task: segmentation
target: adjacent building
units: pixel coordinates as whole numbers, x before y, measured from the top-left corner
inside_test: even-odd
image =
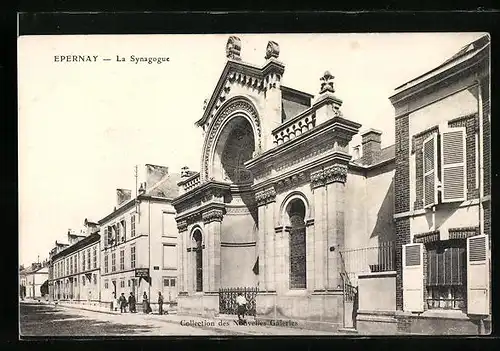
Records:
[[[98,304],[101,298],[100,293],[101,289],[100,284],[100,238],[99,229],[96,223],[85,220],[85,229],[79,231],[69,230],[67,234],[68,244],[60,244],[56,242],[56,246],[51,252],[51,268],[52,276],[49,285],[53,300],[62,302],[87,303]]]
[[[396,169],[394,184],[396,194],[394,220],[397,239],[395,293],[395,305],[387,304],[383,309],[378,301],[371,300],[369,291],[360,291],[360,308],[365,316],[358,316],[358,325],[363,329],[394,334],[398,331],[429,334],[472,334],[487,333],[491,324],[491,295],[490,291],[491,261],[491,201],[490,184],[491,180],[490,135],[490,41],[487,35],[467,45],[452,57],[436,68],[398,87],[390,100],[395,109]]]
[[[127,297],[133,291],[138,301],[142,301],[142,297],[145,292],[153,304],[157,300],[158,292],[162,293],[166,302],[176,300],[177,292],[177,231],[175,219],[175,211],[171,201],[178,196],[178,183],[180,179],[179,174],[169,172],[167,167],[149,164],[145,166],[145,182],[141,182],[137,197],[132,198],[130,189],[117,189],[117,201],[115,209],[98,222],[101,229],[101,280],[102,288],[101,301],[111,301],[114,292],[118,297],[123,292]]]
[[[241,41],[236,37],[229,37],[226,53],[228,60],[201,117],[196,123],[204,131],[204,143],[201,156],[200,172],[185,171],[179,184],[181,193],[174,201],[179,237],[179,313],[211,315],[234,313],[236,292],[248,295],[250,313],[261,319],[295,319],[328,326],[329,330],[352,326],[353,297],[359,274],[372,271],[379,272],[394,270],[393,190],[395,146],[381,148],[381,131],[369,129],[362,134],[362,156],[353,158],[350,143],[362,125],[342,114],[342,102],[335,94],[332,74],[328,71],[321,77],[317,96],[285,86],[285,65],[279,61],[279,45],[275,42],[269,41],[263,66],[243,62],[240,57]]]

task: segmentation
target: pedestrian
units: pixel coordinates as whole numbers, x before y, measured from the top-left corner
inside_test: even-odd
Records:
[[[122,291],[120,298],[119,297],[120,307],[120,312],[122,313],[126,312],[126,308],[127,302],[126,298],[123,292]]]
[[[236,299],[237,306],[237,310],[238,318],[240,324],[244,324],[245,320],[245,316],[247,301],[245,297],[240,293],[238,293],[238,295]]]
[[[133,292],[130,292],[130,295],[128,299],[129,309],[130,312],[132,313],[136,313],[136,300],[134,295]]]
[[[146,293],[147,292],[144,292],[143,297],[143,313],[148,314],[149,312],[150,307],[149,304],[148,297]]]
[[[162,315],[163,313],[163,297],[161,293],[162,292],[158,292],[158,299],[159,311],[159,315]]]
[[[111,311],[114,311],[115,309],[116,297],[115,292],[112,292],[111,295],[110,307]]]

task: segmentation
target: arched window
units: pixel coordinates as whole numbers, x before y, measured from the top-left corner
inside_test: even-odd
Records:
[[[202,248],[203,250],[202,241],[202,233],[197,229],[193,235],[193,239],[195,242],[194,253],[195,251],[196,273],[196,291],[199,292],[203,291],[203,259],[202,255],[203,253]]]
[[[305,206],[302,200],[298,199],[295,199],[288,205],[287,212],[290,224],[289,240],[290,260],[290,289],[306,289],[306,236],[305,213]]]

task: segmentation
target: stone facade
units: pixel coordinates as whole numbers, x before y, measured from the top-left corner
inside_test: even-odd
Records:
[[[285,66],[279,60],[279,45],[273,41],[268,44],[264,65],[260,68],[243,62],[239,55],[240,41],[232,36],[228,42],[228,60],[211,98],[206,104],[202,118],[196,123],[205,132],[199,173],[185,172],[180,184],[180,196],[173,201],[177,214],[176,218],[179,235],[179,313],[214,315],[219,313],[218,292],[220,288],[257,287],[256,318],[268,319],[285,318],[330,324],[334,328],[343,327],[344,283],[345,264],[341,254],[345,250],[365,247],[382,235],[387,240],[394,239],[392,224],[393,204],[394,148],[386,149],[374,148],[361,160],[353,160],[349,150],[349,143],[362,125],[344,117],[341,110],[342,101],[334,95],[334,77],[327,71],[321,79],[320,94],[311,102],[312,95],[282,85]],[[365,196],[369,190],[374,195],[369,201],[382,220],[374,221],[366,205],[354,196]],[[374,143],[381,142],[379,133]]]

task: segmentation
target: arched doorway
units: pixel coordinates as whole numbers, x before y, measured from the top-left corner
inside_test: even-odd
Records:
[[[290,284],[290,289],[306,289],[306,231],[305,216],[306,210],[304,202],[300,199],[294,199],[289,204],[286,210],[290,224],[289,237],[289,244]]]
[[[215,179],[233,183],[234,184],[241,184],[250,183],[254,180],[251,173],[244,165],[245,162],[251,159],[255,150],[255,140],[253,128],[248,120],[242,116],[238,116],[232,118],[224,127],[218,139],[214,156],[212,173]]]
[[[203,292],[203,255],[202,236],[201,232],[198,228],[193,234],[194,247],[195,261],[195,283],[197,292]]]

